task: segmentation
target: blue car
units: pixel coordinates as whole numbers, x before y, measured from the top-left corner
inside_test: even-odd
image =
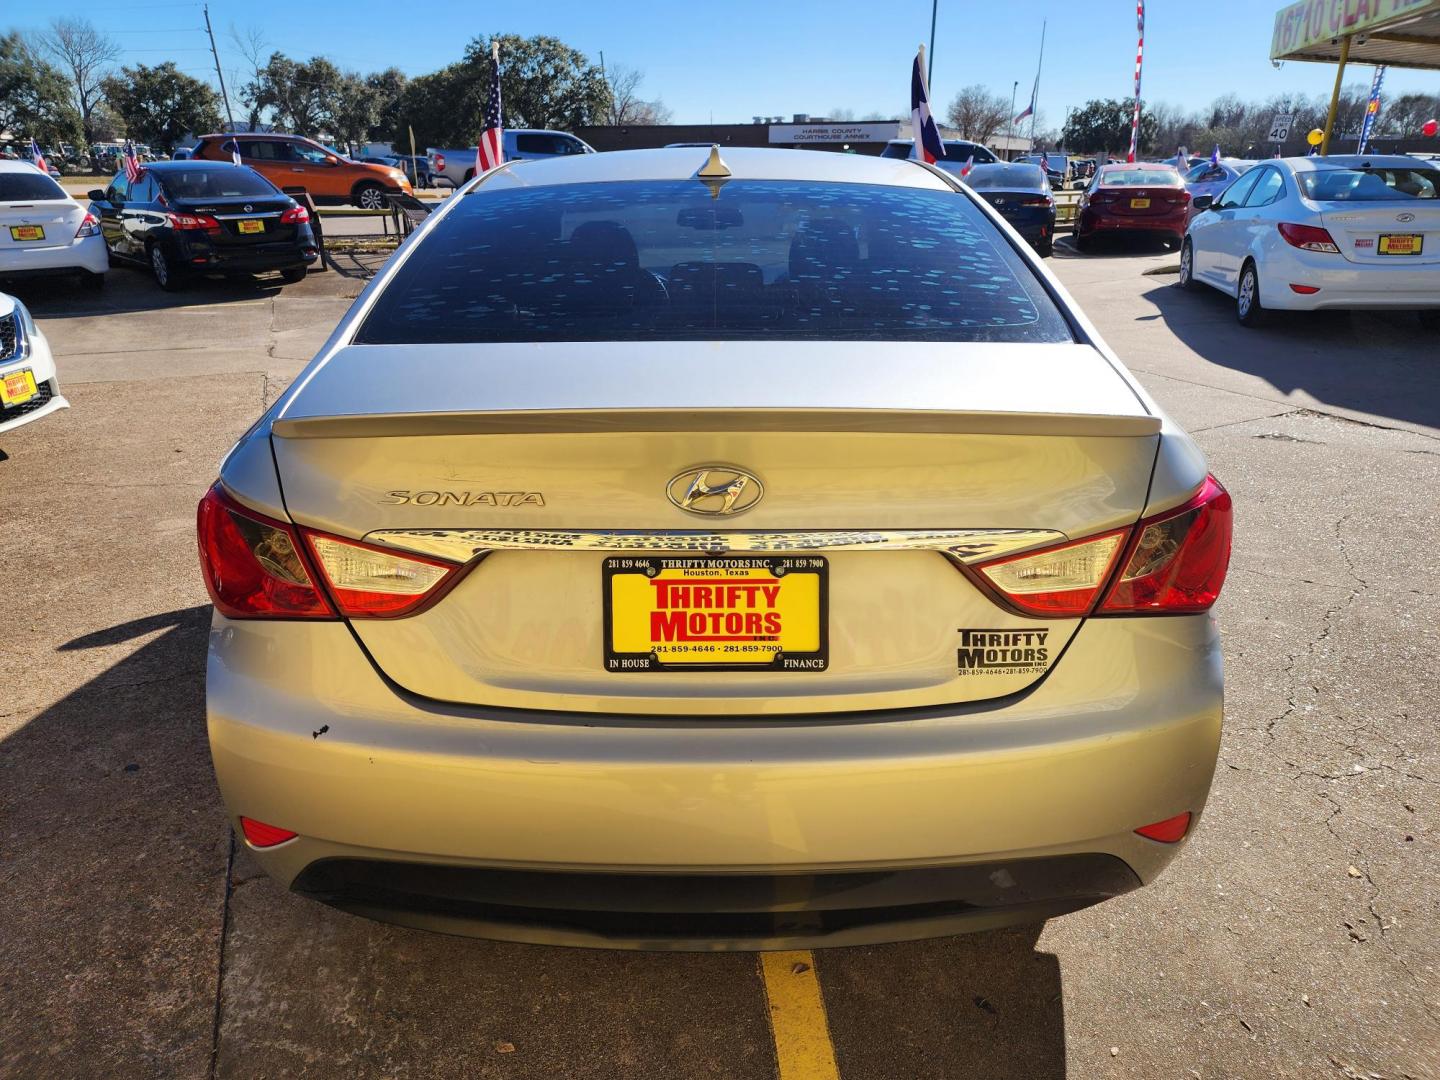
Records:
[[[1207,159],[1192,167],[1184,176],[1184,183],[1191,196],[1192,207],[1195,198],[1202,195],[1217,196],[1237,178],[1256,165],[1257,161],[1232,158],[1221,158],[1217,164]]]

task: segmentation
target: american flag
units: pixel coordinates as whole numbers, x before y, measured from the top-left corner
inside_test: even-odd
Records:
[[[143,170],[138,160],[135,148],[132,142],[128,140],[124,145],[122,154],[124,171],[128,182],[133,183],[138,179]]]
[[[503,142],[503,126],[499,64],[499,42],[492,40],[492,81],[484,121],[485,126],[477,146],[476,169],[477,176],[504,163]]]
[[[33,136],[30,142],[30,153],[35,167],[48,175],[48,165]]]
[[[922,46],[916,57],[912,70],[911,100],[912,112],[912,124],[917,156],[930,164],[946,156],[940,134],[931,114],[928,89],[925,78],[924,61],[924,50]]]

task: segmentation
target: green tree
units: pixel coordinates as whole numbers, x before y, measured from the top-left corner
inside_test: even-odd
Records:
[[[328,104],[324,125],[338,142],[348,144],[364,143],[378,116],[378,96],[374,88],[356,72],[344,72],[337,82]]]
[[[393,67],[368,75],[365,80],[375,96],[375,118],[366,134],[369,139],[376,141],[391,141],[399,148],[404,143],[405,153],[409,153],[407,123],[403,113],[404,94],[409,81],[406,75],[397,68]]]
[[[462,60],[436,72],[411,81],[404,92],[401,109],[405,122],[414,125],[419,146],[474,146],[482,129],[491,76],[491,40],[499,41],[503,112],[506,126],[567,129],[604,121],[611,104],[611,92],[600,70],[579,53],[553,37],[522,38],[516,35],[498,35],[493,38],[481,36],[471,41]]]
[[[1063,129],[1064,145],[1073,152],[1091,152],[1106,151],[1122,155],[1129,147],[1132,122],[1133,99],[1095,99],[1070,114]],[[1139,136],[1139,152],[1148,154],[1154,150],[1157,127],[1156,119],[1148,113],[1142,102]]]
[[[219,129],[220,121],[218,95],[209,85],[178,70],[172,60],[153,67],[142,65],[122,68],[119,74],[106,79],[103,87],[107,100],[124,121],[129,136],[158,149],[171,150],[186,133],[202,133]]]
[[[65,76],[36,53],[17,31],[0,35],[0,128],[26,140],[33,136],[42,147],[53,150],[57,143],[64,141],[79,144],[83,138],[83,129],[79,113],[71,103],[72,89]]]
[[[342,73],[334,63],[325,57],[315,57],[307,61],[296,61],[279,52],[274,52],[255,78],[241,90],[242,101],[257,114],[268,109],[277,123],[298,134],[314,136],[331,120],[331,105],[341,91]]]

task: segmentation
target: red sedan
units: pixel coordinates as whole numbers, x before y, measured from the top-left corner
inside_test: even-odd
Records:
[[[1100,233],[1161,234],[1168,245],[1179,246],[1184,236],[1191,198],[1176,168],[1165,163],[1109,164],[1100,168],[1081,197],[1073,236],[1077,249],[1085,252]]]

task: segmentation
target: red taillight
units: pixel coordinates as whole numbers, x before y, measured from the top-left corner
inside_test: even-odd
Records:
[[[1304,250],[1325,253],[1339,253],[1339,249],[1332,237],[1326,229],[1313,226],[1288,223],[1278,223],[1277,229],[1285,240],[1291,245]]]
[[[233,501],[217,483],[209,490],[198,506],[197,527],[200,557],[208,591],[218,612],[232,618],[334,619],[336,614],[310,577],[294,526],[265,517]]]
[[[397,551],[302,528],[302,533],[315,562],[320,568],[330,595],[344,616],[362,618],[394,618],[414,613],[443,594],[460,568],[458,564]]]
[[[1197,494],[1180,507],[1141,521],[1132,529],[1122,529],[976,565],[972,568],[1002,603],[1025,615],[1079,617],[1094,612],[1099,615],[1197,612],[1209,609],[1219,595],[1227,570],[1231,544],[1232,504],[1228,492],[1212,477],[1208,477]],[[1096,604],[1102,590],[1111,579],[1115,579],[1102,603]]]
[[[285,211],[279,219],[281,224],[295,224],[308,223],[310,220],[310,215],[306,207],[298,205]]]
[[[298,834],[292,831],[264,823],[242,816],[240,819],[243,833],[250,844],[255,847],[266,848],[275,846],[295,838]]]
[[[978,564],[975,568],[1005,602],[1025,614],[1045,616],[1083,616],[1091,610],[1101,588],[1108,579],[1129,532],[1123,529],[1041,550]]]
[[[180,231],[203,231],[209,233],[220,233],[219,223],[213,216],[202,214],[172,213],[166,215],[171,228]]]
[[[1018,205],[1024,207],[1047,207],[1053,205],[1053,198],[1045,196],[1033,196],[1022,198],[1018,201]]]
[[[75,235],[76,239],[98,235],[100,232],[100,224],[98,219],[94,214],[87,211]]]
[[[437,153],[433,155],[433,166],[436,171],[443,171],[446,166],[446,160],[443,154]]]
[[[1164,843],[1176,843],[1185,836],[1191,824],[1192,814],[1187,811],[1170,818],[1134,829],[1134,833]]]
[[[1231,547],[1233,511],[1231,497],[1214,477],[1208,477],[1195,497],[1180,507],[1140,522],[1125,552],[1124,568],[1097,613],[1101,614],[1198,612],[1209,609],[1218,597],[1226,575]]]

